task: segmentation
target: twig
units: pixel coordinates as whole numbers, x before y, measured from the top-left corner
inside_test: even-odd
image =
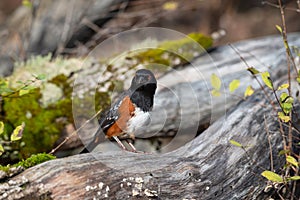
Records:
[[[286,7],[283,9],[297,12],[300,12],[300,0],[297,0],[297,2],[298,8],[294,8]],[[260,2],[264,5],[264,4],[277,8],[279,8],[279,5],[266,1],[265,1]]]
[[[265,129],[267,133],[268,137],[269,148],[270,154],[270,165],[271,171],[274,171],[273,156],[272,151],[272,147],[270,139],[270,135],[269,130],[267,124],[265,114],[264,116],[264,121]]]
[[[257,76],[251,73],[252,77],[256,80],[259,85],[261,89],[264,93],[266,97],[271,104],[273,108],[274,111],[276,111],[276,108],[274,103],[271,99],[269,95],[267,93],[263,86],[258,79]],[[239,50],[231,44],[229,42],[229,45],[235,52],[237,54],[247,67],[247,70],[251,68],[249,64],[247,62],[241,55],[239,52]]]
[[[86,121],[85,122],[83,125],[76,130],[71,133],[71,135],[66,137],[62,142],[49,152],[49,154],[53,154],[54,153],[64,144],[72,137],[76,134],[84,127],[92,120],[96,117],[97,117],[99,113],[101,113],[102,110],[99,110],[98,112],[94,114],[91,118]]]
[[[37,81],[39,81],[39,79],[35,76],[34,75],[34,79],[26,81],[23,86],[19,88],[14,91],[13,91],[10,93],[5,95],[1,95],[2,98],[8,98],[13,95],[18,93],[22,90],[33,84]]]
[[[274,112],[277,114],[276,108],[274,103],[271,99],[262,85],[256,76],[257,75],[255,75],[251,73],[252,77],[254,77],[254,78],[258,83],[261,89],[264,93],[268,101],[270,102]],[[280,132],[282,137],[283,143],[283,148],[286,149],[286,144],[285,135],[282,125],[282,123],[278,117],[277,116],[277,120],[279,124],[280,128]],[[231,44],[228,45],[236,52],[236,53],[244,63],[247,67],[248,70],[250,67],[248,63],[246,61],[241,55],[239,52],[239,50]]]

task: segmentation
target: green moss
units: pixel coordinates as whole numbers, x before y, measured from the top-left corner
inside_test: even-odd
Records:
[[[213,39],[210,37],[204,35],[200,33],[192,33],[188,34],[189,35],[187,36],[191,38],[201,45],[204,49],[208,49],[208,48],[212,47],[213,43]]]
[[[160,43],[157,48],[151,49],[141,52],[140,52],[132,57],[136,59],[141,63],[147,64],[150,63],[161,64],[158,66],[157,64],[158,69],[166,70],[162,66],[168,67],[187,63],[192,60],[195,56],[199,55],[204,52],[204,50],[212,46],[213,42],[212,38],[203,35],[199,33],[191,33],[185,38],[177,40],[167,41]],[[150,68],[153,68],[153,65],[150,65]]]
[[[11,167],[8,165],[6,166],[0,165],[0,170],[5,172],[8,173],[9,172]]]
[[[111,105],[110,96],[108,92],[96,92],[95,97],[95,109],[96,111],[101,110],[103,110],[107,108]]]
[[[23,122],[25,122],[25,127],[21,141],[25,142],[25,146],[19,149],[20,153],[20,158],[25,158],[29,156],[34,153],[37,153],[43,151],[47,151],[52,148],[53,144],[58,138],[60,134],[60,130],[63,124],[59,123],[56,123],[55,119],[60,116],[60,112],[55,110],[48,110],[41,107],[39,100],[41,98],[40,89],[33,89],[29,94],[21,96],[13,96],[10,98],[3,98],[3,109],[5,113],[5,122],[10,124],[14,127],[18,126]]]
[[[24,159],[15,164],[11,165],[5,165],[7,166],[0,165],[0,170],[6,172],[6,173],[10,173],[10,169],[14,167],[18,167],[20,166],[26,169],[34,166],[47,161],[55,159],[56,157],[52,155],[45,153],[40,153],[38,154],[32,155],[28,158],[24,160]]]
[[[39,164],[56,158],[55,156],[45,153],[38,153],[40,154],[33,155],[25,160],[23,160],[14,165],[15,167],[20,166],[24,167],[26,169],[34,166]]]
[[[14,151],[19,151],[19,159],[28,157],[33,154],[50,151],[57,140],[66,124],[73,122],[72,113],[71,88],[69,84],[67,84],[67,78],[63,75],[59,75],[48,82],[54,83],[63,90],[63,97],[56,102],[45,107],[40,103],[42,95],[41,94],[41,89],[37,88],[30,91],[30,93],[19,97],[17,94],[13,95],[8,98],[3,98],[3,108],[4,114],[2,117],[6,124],[10,124],[12,128],[10,128],[8,133],[11,133],[12,129],[24,122],[26,126],[24,130],[22,140],[13,144],[12,143]],[[26,144],[22,147],[18,145],[21,141]]]

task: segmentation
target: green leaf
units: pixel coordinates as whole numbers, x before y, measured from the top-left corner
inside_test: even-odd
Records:
[[[30,90],[26,89],[21,89],[19,92],[19,96],[22,96],[29,93]]]
[[[257,69],[253,67],[250,67],[246,69],[253,75],[259,74],[260,73]]]
[[[284,182],[283,181],[282,177],[279,175],[271,171],[265,171],[261,173],[262,176],[273,182],[280,183]]]
[[[176,2],[170,1],[163,4],[163,9],[165,10],[172,11],[177,9],[178,7],[178,3]]]
[[[32,90],[36,88],[36,86],[32,85],[28,85],[24,88],[22,89],[27,90]]]
[[[282,94],[281,92],[280,99],[280,104],[282,108],[284,113],[287,114],[289,114],[291,111],[293,107],[293,103],[294,101],[293,97],[289,96],[287,93],[283,92]]]
[[[240,80],[234,79],[234,80],[230,82],[229,87],[229,91],[232,92],[234,91],[238,88],[240,84]]]
[[[283,111],[285,114],[289,114],[291,111],[293,107],[292,104],[287,102],[288,103],[283,103],[282,106]]]
[[[31,4],[30,0],[23,0],[22,3],[22,5],[28,7],[28,8],[32,8],[32,2]]]
[[[295,181],[300,180],[300,176],[293,176],[287,179],[290,180]]]
[[[279,119],[280,119],[284,122],[286,123],[290,121],[290,117],[286,115],[282,112],[278,112],[278,115]]]
[[[269,72],[265,71],[267,72],[262,72],[261,75],[262,79],[266,86],[267,86],[271,89],[273,89],[273,84],[271,80]]]
[[[221,94],[219,90],[217,90],[213,89],[211,92],[212,95],[216,97],[222,96],[221,95]]]
[[[0,136],[4,131],[4,124],[1,120],[0,123]]]
[[[22,138],[22,134],[24,130],[25,126],[25,125],[24,121],[22,124],[16,127],[11,135],[11,136],[10,140],[12,141],[16,141],[21,139]]]
[[[283,84],[279,86],[277,90],[281,90],[286,89],[289,87],[289,84],[285,83],[287,84]]]
[[[238,142],[234,140],[229,140],[230,143],[235,146],[242,148],[244,146]]]
[[[284,103],[285,101],[289,96],[286,92],[282,92],[284,93],[281,93],[280,98],[280,103]]]
[[[281,26],[277,25],[275,25],[277,30],[282,34],[282,30]]]
[[[15,82],[19,84],[24,84],[24,82],[19,80]]]
[[[46,75],[44,74],[39,74],[36,78],[36,79],[41,80],[45,80],[46,79]]]
[[[220,90],[221,86],[221,81],[219,77],[215,74],[213,73],[210,78],[211,83],[212,87],[216,90]]]
[[[286,159],[287,162],[293,165],[298,168],[299,166],[298,162],[297,161],[294,157],[290,156],[287,156]]]
[[[253,90],[252,86],[248,86],[245,91],[244,96],[245,97],[251,96],[254,92],[254,88]]]
[[[298,70],[298,74],[297,79],[296,79],[299,84],[300,84],[300,70]]]
[[[1,143],[0,145],[0,156],[4,153],[4,149]]]
[[[283,155],[291,152],[289,151],[291,150],[281,150],[279,153],[279,155]]]
[[[288,103],[293,104],[294,100],[294,98],[290,96],[287,96],[289,97],[285,99],[284,103]]]

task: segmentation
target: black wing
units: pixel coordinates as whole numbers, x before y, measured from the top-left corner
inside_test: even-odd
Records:
[[[99,122],[99,129],[101,129],[105,134],[109,128],[114,124],[119,117],[119,114],[118,109],[122,101],[123,100],[119,100],[108,110],[100,117]]]
[[[99,121],[99,127],[95,133],[92,140],[80,153],[86,153],[90,152],[100,143],[105,139],[105,135],[108,129],[116,122],[119,117],[119,114],[118,109],[120,106],[124,97],[125,97],[127,93],[122,93],[117,100],[109,110],[105,110],[107,111],[101,113]]]

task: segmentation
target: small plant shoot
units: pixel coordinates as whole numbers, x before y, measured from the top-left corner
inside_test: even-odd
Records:
[[[266,86],[270,88],[271,89],[273,89],[273,84],[271,79],[270,76],[269,72],[265,71],[267,72],[262,72],[261,75],[262,79]]]
[[[283,111],[286,115],[290,113],[293,107],[293,103],[294,101],[293,97],[289,96],[287,93],[283,92],[280,96],[280,104]]]
[[[250,67],[246,69],[253,75],[256,75],[260,73],[257,69],[253,67]]]
[[[23,132],[25,127],[25,123],[23,122],[22,124],[16,127],[11,135],[11,141],[16,141],[21,139],[22,137]]]
[[[0,136],[4,131],[4,124],[1,120],[0,123]]]
[[[233,145],[237,147],[243,148],[243,145],[240,143],[234,140],[229,140],[229,142]]]
[[[287,162],[298,168],[299,166],[298,162],[297,161],[294,157],[290,156],[287,156],[286,159]]]
[[[281,26],[277,25],[275,26],[278,31],[282,34],[282,30]]]
[[[251,96],[254,92],[254,88],[253,90],[252,86],[248,86],[245,91],[244,93],[244,97],[246,97]]]
[[[282,112],[278,112],[278,116],[280,120],[286,123],[290,121],[290,117],[284,113]]]
[[[277,183],[283,183],[283,178],[279,175],[271,171],[267,171],[267,170],[263,172],[262,171],[261,175],[266,178],[270,181]]]
[[[221,85],[221,81],[219,77],[215,74],[213,73],[210,78],[211,84],[213,88],[213,90],[211,92],[212,95],[217,97],[221,95],[220,91]]]
[[[287,84],[283,84],[279,86],[277,90],[279,91],[285,89],[287,89],[289,86],[289,84],[285,83]]]
[[[240,80],[234,79],[236,80],[231,81],[229,85],[229,90],[230,92],[234,92],[240,85]]]

